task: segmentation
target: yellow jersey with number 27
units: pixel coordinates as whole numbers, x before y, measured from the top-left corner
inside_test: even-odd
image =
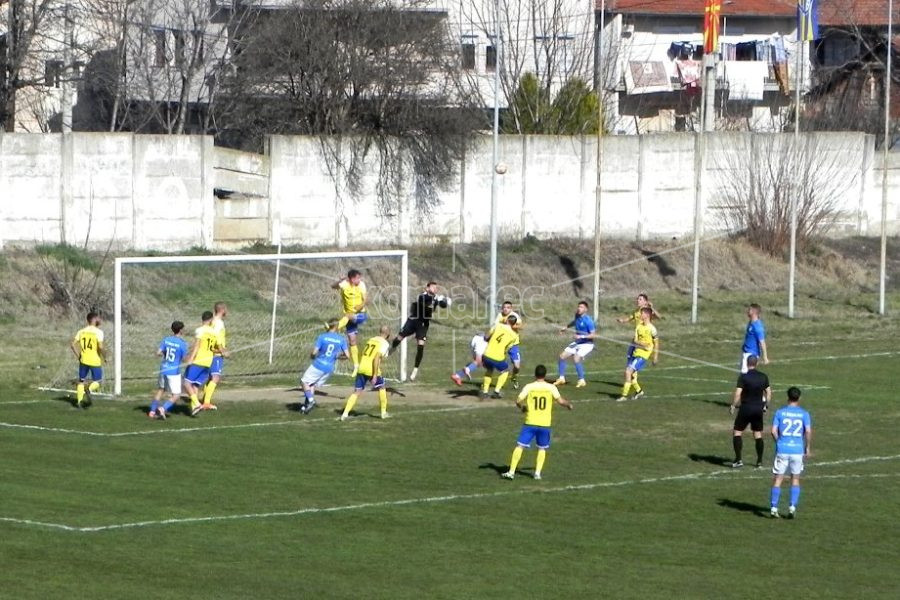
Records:
[[[373,376],[381,375],[380,371],[375,373],[374,362],[376,357],[380,355],[383,358],[387,356],[390,349],[390,345],[384,337],[376,336],[367,340],[362,352],[357,372],[362,375]]]

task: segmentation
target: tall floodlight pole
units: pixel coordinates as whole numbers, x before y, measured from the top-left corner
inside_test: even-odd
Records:
[[[498,248],[497,250],[498,238],[497,224],[499,171],[501,170],[499,159],[499,102],[500,74],[502,39],[500,28],[500,0],[494,0],[495,23],[493,44],[495,49],[495,58],[493,88],[494,103],[493,120],[493,147],[491,179],[490,250],[490,293],[487,319],[492,319],[496,308],[497,294]]]
[[[881,232],[879,290],[879,314],[884,315],[886,311],[886,260],[887,238],[887,212],[888,190],[888,164],[890,141],[890,104],[892,81],[892,34],[893,0],[888,1],[888,22],[886,51],[887,55],[886,60],[884,102],[884,128],[882,180]]]
[[[603,47],[605,23],[605,0],[601,0],[599,28],[597,39],[596,68],[598,75],[597,82],[595,86],[595,92],[597,96],[598,114],[596,149],[595,219],[594,235],[593,296],[593,315],[595,320],[599,319],[600,275],[601,210],[602,188],[601,168],[602,164],[604,123],[605,117],[603,107],[604,74],[603,63]],[[591,9],[593,12],[594,2],[590,0]]]
[[[795,290],[796,250],[798,219],[797,213],[800,190],[794,189],[792,195],[790,209],[790,242],[789,263],[788,318],[794,318]],[[799,141],[801,97],[801,84],[803,64],[803,58],[805,43],[803,34],[798,23],[797,34],[797,52],[795,82],[795,106],[794,151],[794,160],[800,161],[799,151],[800,145]]]

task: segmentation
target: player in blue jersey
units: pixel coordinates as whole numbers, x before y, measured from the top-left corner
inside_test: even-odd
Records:
[[[741,373],[748,373],[747,359],[751,356],[757,356],[763,364],[769,364],[769,360],[767,352],[765,327],[761,319],[761,308],[759,304],[754,303],[749,305],[747,310],[748,322],[742,348]]]
[[[796,387],[792,387],[787,390],[788,404],[775,412],[771,432],[776,444],[776,454],[773,467],[773,480],[770,499],[770,514],[774,519],[779,517],[778,507],[782,482],[786,473],[790,472],[791,478],[790,500],[788,518],[795,518],[800,494],[800,476],[804,467],[804,458],[811,455],[812,426],[809,412],[799,406],[801,391]]]
[[[317,405],[314,396],[315,388],[324,384],[334,370],[336,361],[340,358],[349,358],[350,355],[346,338],[338,332],[339,320],[335,319],[328,322],[328,330],[318,336],[311,354],[313,361],[301,377],[301,383],[305,399],[299,411],[306,415]]]
[[[574,362],[578,380],[576,387],[586,387],[583,359],[594,349],[594,339],[596,332],[594,321],[587,313],[589,308],[587,301],[582,301],[577,304],[575,318],[566,327],[560,330],[560,334],[564,334],[570,329],[574,329],[574,341],[567,345],[559,356],[558,366],[559,374],[554,384],[558,386],[566,383],[565,375],[567,361],[571,358]]]
[[[178,400],[182,390],[182,382],[180,370],[181,365],[189,350],[188,344],[181,335],[184,325],[181,321],[176,320],[171,325],[172,335],[165,338],[160,342],[156,355],[162,358],[159,370],[158,384],[156,393],[149,410],[148,417],[166,419],[167,414]],[[166,390],[171,395],[164,405],[160,406],[161,399]]]

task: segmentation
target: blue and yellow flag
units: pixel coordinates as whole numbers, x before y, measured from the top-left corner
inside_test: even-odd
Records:
[[[806,42],[814,40],[819,37],[818,24],[818,0],[798,0],[797,18],[798,20],[798,40]]]

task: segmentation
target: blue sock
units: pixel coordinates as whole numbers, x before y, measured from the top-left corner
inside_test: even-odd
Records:
[[[790,506],[797,506],[800,495],[800,490],[801,490],[800,486],[792,486],[790,492]]]
[[[311,389],[309,390],[304,390],[304,394],[306,401],[310,401],[314,400],[314,393]]]
[[[771,497],[770,504],[771,508],[777,508],[780,498],[780,493],[781,491],[779,487],[771,487]]]
[[[564,377],[565,376],[566,368],[566,360],[562,359],[561,358],[558,362],[558,372],[560,377]]]
[[[159,401],[155,399],[151,402],[150,408],[150,412],[154,414],[157,410],[159,406]]]
[[[175,404],[175,402],[171,400],[170,400],[166,402],[165,403],[163,407],[166,412],[168,412],[172,409]]]
[[[461,375],[465,375],[467,369],[470,374],[477,370],[478,366],[476,362],[471,362],[461,373]]]
[[[585,375],[584,367],[582,362],[579,362],[575,364],[575,368],[577,375],[579,379],[584,379]]]

